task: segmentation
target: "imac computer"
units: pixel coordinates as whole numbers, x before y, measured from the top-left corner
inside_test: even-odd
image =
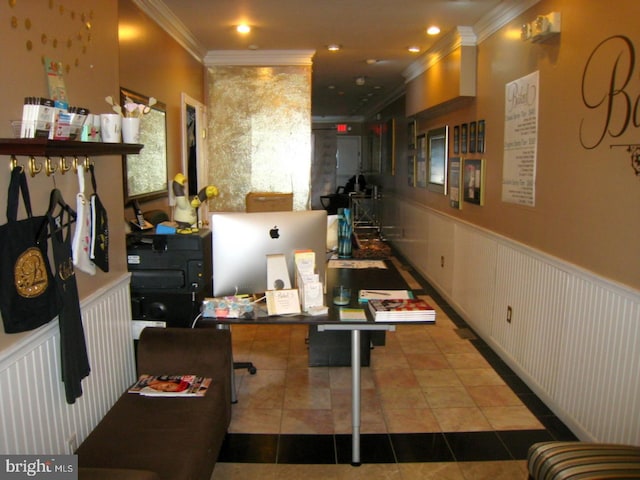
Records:
[[[316,260],[316,268],[320,281],[325,282],[325,275],[327,239],[327,213],[323,210],[246,213],[242,212],[212,213],[210,225],[212,236],[213,278],[213,297],[220,297],[229,295],[262,293],[275,288],[267,285],[267,255],[284,254],[292,286],[294,282],[294,252],[298,250],[314,250]]]

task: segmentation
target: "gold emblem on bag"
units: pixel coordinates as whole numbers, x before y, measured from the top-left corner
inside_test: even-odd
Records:
[[[40,250],[35,247],[31,247],[23,252],[18,258],[14,267],[14,280],[16,289],[19,295],[26,298],[32,298],[40,295],[48,288],[48,279],[45,261]]]

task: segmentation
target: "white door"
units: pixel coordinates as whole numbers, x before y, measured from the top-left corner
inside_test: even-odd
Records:
[[[361,141],[359,136],[337,136],[337,154],[336,177],[336,186],[344,186],[349,179],[360,172],[361,168]]]

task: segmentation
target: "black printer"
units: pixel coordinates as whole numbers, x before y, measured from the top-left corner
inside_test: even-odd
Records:
[[[134,321],[142,321],[144,325],[160,325],[171,327],[190,327],[199,313],[203,299],[212,296],[212,276],[211,231],[201,228],[198,232],[189,234],[156,234],[151,231],[134,232],[127,235],[127,261],[128,269],[131,274],[130,288],[131,292],[132,316]]]

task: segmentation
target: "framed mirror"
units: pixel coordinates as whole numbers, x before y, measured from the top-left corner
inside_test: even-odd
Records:
[[[167,158],[166,105],[158,101],[150,109],[148,113],[142,115],[140,125],[140,143],[143,147],[139,154],[123,155],[124,202],[126,204],[133,200],[140,200],[144,201],[168,196]],[[120,92],[120,105],[124,106],[127,98],[138,104],[148,105],[150,97],[122,88]]]
[[[435,192],[445,194],[447,193],[447,173],[448,151],[448,126],[439,128],[428,131],[427,136],[427,190]]]

